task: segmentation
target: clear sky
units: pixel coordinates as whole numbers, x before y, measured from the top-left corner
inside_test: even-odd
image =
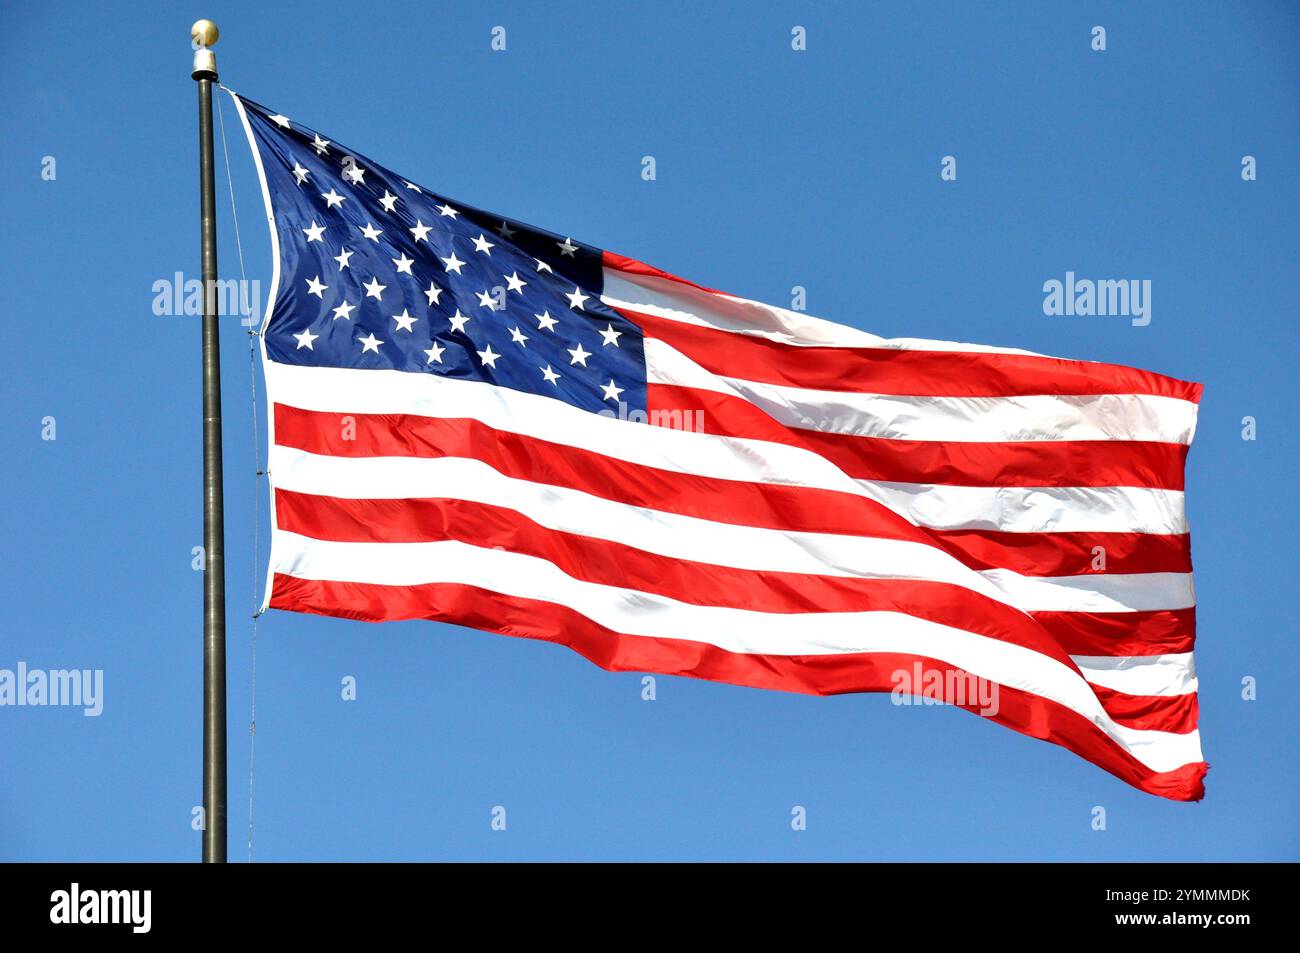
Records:
[[[0,379],[2,667],[103,669],[104,713],[93,719],[72,708],[0,708],[0,859],[197,859],[200,839],[189,823],[200,794],[201,575],[190,568],[201,534],[198,319],[154,314],[154,281],[199,272],[196,119],[188,25],[202,15],[218,21],[221,78],[230,86],[446,194],[655,264],[713,287],[787,306],[799,284],[813,313],[884,335],[966,340],[1145,367],[1207,385],[1187,480],[1200,618],[1197,653],[1208,797],[1185,805],[1142,794],[1068,752],[950,708],[893,708],[887,695],[815,698],[660,676],[655,702],[642,701],[640,675],[607,673],[560,647],[429,623],[371,624],[270,612],[260,622],[257,659],[256,856],[261,859],[1298,859],[1298,674],[1294,609],[1296,414],[1300,9],[1292,3],[567,3],[11,3],[0,16],[0,254],[7,362]],[[251,611],[264,569],[253,564],[255,505],[266,537],[265,487],[257,482],[247,337],[234,317],[224,327],[230,710],[230,859],[247,857]],[[1042,284],[1065,276],[1150,279],[1153,319],[1044,316]],[[270,282],[270,247],[248,150],[227,99],[225,117],[248,276]],[[218,139],[221,274],[240,276]],[[791,50],[792,27],[807,28],[807,51]],[[793,806],[807,808],[808,830],[791,830]],[[507,808],[508,830],[490,830],[495,805]],[[957,158],[957,181],[940,180],[945,155]],[[1257,678],[1258,700],[1241,700],[1244,676]],[[341,700],[343,677],[356,677],[358,700]],[[1107,830],[1091,830],[1093,806],[1107,809]],[[1106,27],[1106,51],[1091,50],[1093,26]],[[1258,440],[1241,439],[1245,415],[1257,418]],[[506,51],[490,49],[492,27],[505,27]],[[655,156],[657,180],[642,180],[642,157]],[[1245,155],[1256,157],[1257,180],[1242,180]]]

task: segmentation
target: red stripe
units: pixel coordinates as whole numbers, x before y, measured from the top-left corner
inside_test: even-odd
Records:
[[[688,323],[645,313],[632,307],[618,307],[614,309],[642,328],[646,336],[666,342],[708,370],[725,377],[809,389],[917,396],[983,397],[1045,395],[1141,394],[1176,398],[1199,403],[1203,385],[1129,367],[1040,356],[977,351],[950,351],[891,348],[792,345],[761,336]]]
[[[688,287],[715,294],[721,295],[726,293],[696,283],[664,271],[647,263],[608,251],[603,251],[603,266],[628,273],[660,278],[678,283]]]
[[[682,640],[634,636],[609,630],[566,607],[457,584],[436,584],[408,587],[308,580],[275,574],[271,602],[273,608],[371,621],[419,618],[450,622],[500,634],[549,641],[568,646],[605,670],[655,672],[763,688],[825,695],[852,692],[895,691],[899,672],[911,672],[918,663],[924,673],[935,672],[941,686],[952,666],[914,655],[884,653],[813,656],[774,656],[731,653],[710,645]],[[1063,706],[1026,692],[999,686],[997,713],[988,717],[1025,734],[1060,744],[1141,790],[1175,800],[1199,800],[1204,794],[1203,778],[1208,766],[1201,761],[1166,772],[1154,772],[1122,749],[1089,720]]]
[[[1196,730],[1199,711],[1198,698],[1195,693],[1170,696],[1141,696],[1131,695],[1089,683],[1092,689],[1111,718],[1118,723],[1136,729],[1186,733]]]
[[[651,423],[676,429],[686,420],[712,434],[771,441],[801,447],[829,459],[852,478],[894,482],[927,483],[973,486],[1025,486],[1146,487],[1183,490],[1187,445],[1134,441],[1085,441],[945,442],[880,438],[787,427],[742,397],[694,388],[652,384],[647,389]]]
[[[436,458],[447,456],[479,459],[509,477],[576,489],[609,500],[720,522],[768,528],[907,540],[941,546],[974,568],[1006,568],[1032,575],[1063,575],[1091,571],[1092,546],[1105,544],[1109,569],[1130,571],[1162,571],[1138,565],[1140,557],[1166,550],[1173,554],[1185,545],[1185,537],[1149,537],[1136,534],[1031,534],[925,530],[872,500],[837,491],[701,477],[627,462],[585,450],[496,429],[473,419],[430,418],[412,415],[373,415],[316,412],[275,404],[276,443],[314,453],[348,457],[391,456]],[[344,439],[344,417],[355,432],[355,439]],[[1170,554],[1163,563],[1176,562]]]
[[[1069,654],[1084,656],[1137,656],[1186,653],[1192,651],[1195,637],[1195,608],[1131,612],[1034,612],[1033,616]]]
[[[1028,576],[1057,576],[1094,574],[1101,571],[1100,554],[1105,554],[1105,572],[1122,573],[1165,572],[1192,572],[1188,534],[1153,534],[1096,532],[1022,533],[981,530],[927,530],[929,537],[973,569],[1008,568]]]
[[[663,556],[612,541],[550,529],[509,508],[461,500],[435,499],[363,500],[311,495],[276,489],[276,516],[278,528],[313,538],[344,542],[402,543],[454,540],[486,548],[498,548],[547,560],[572,577],[587,582],[654,593],[690,604],[779,613],[894,611],[1025,647],[1077,669],[1064,651],[1028,615],[988,597],[953,584],[925,580],[849,578],[823,575],[749,570]]]

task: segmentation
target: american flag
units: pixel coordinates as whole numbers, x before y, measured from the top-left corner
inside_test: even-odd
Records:
[[[366,620],[429,619],[566,645],[607,670],[647,671],[817,694],[880,691],[929,694],[1073,751],[1141,790],[1182,801],[1202,798],[1205,769],[1197,727],[1193,592],[1183,486],[1201,386],[1141,370],[974,345],[889,338],[703,287],[643,263],[458,202],[408,180],[292,119],[235,96],[262,184],[276,260],[261,342],[271,426],[269,468],[275,514],[266,603],[273,608]],[[961,690],[973,683],[996,689],[995,705]]]

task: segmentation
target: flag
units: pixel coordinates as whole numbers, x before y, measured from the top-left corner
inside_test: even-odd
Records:
[[[1023,733],[1062,745],[1143,791],[1185,801],[1204,795],[1193,645],[1194,601],[1183,489],[1185,457],[1194,432],[1201,386],[1142,370],[975,345],[889,338],[714,290],[621,255],[469,206],[410,181],[291,118],[235,96],[258,170],[272,234],[274,274],[260,338],[270,420],[269,474],[275,512],[266,603],[273,608],[366,620],[429,619],[566,645],[607,670],[645,671],[817,694],[877,691],[958,705]]]

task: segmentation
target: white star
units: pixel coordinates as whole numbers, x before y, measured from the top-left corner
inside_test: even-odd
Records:
[[[606,329],[599,331],[603,339],[602,346],[613,344],[614,346],[618,347],[618,340],[622,332],[614,330],[611,323]]]
[[[381,229],[374,228],[370,222],[364,227],[362,229],[363,235],[367,238],[377,243],[382,232]]]
[[[326,200],[328,208],[332,208],[337,205],[341,206],[346,197],[338,194],[331,188],[330,192],[326,193],[321,193],[321,196]]]
[[[512,340],[522,346],[526,346],[525,343],[527,336],[523,334],[517,326],[511,331]]]
[[[545,380],[556,386],[560,375],[552,370],[549,364],[543,368],[539,367]]]
[[[387,212],[394,212],[397,199],[398,198],[390,193],[385,189],[384,197],[379,200],[381,204]]]
[[[312,144],[318,155],[324,155],[328,154],[328,147],[331,141],[322,139],[317,133]]]
[[[431,232],[431,227],[423,224],[421,220],[417,219],[417,225],[409,229],[414,236],[416,242],[428,240],[425,238],[430,230]]]
[[[416,192],[422,194],[421,190],[418,186],[413,184],[409,182],[404,182],[405,188]]]
[[[458,307],[455,314],[449,319],[453,331],[459,331],[463,332],[465,324],[470,318],[461,314]]]
[[[579,247],[572,243],[570,238],[566,237],[563,243],[556,243],[563,255],[573,257],[578,248]]]
[[[338,262],[340,271],[350,266],[349,260],[353,253],[353,252],[343,247],[339,255],[333,257]]]
[[[424,292],[428,299],[428,304],[431,306],[438,303],[441,293],[444,291],[431,280],[429,288]]]
[[[585,368],[587,359],[591,354],[585,351],[579,341],[577,348],[567,349],[571,356],[571,364],[580,364]]]
[[[353,163],[348,165],[344,170],[342,175],[354,184],[363,184],[363,178],[366,170],[358,166]]]
[[[488,366],[495,369],[495,361],[499,359],[501,355],[494,353],[489,343],[484,350],[477,352],[484,366]]]
[[[509,227],[508,222],[502,221],[497,231],[502,238],[508,239],[514,235],[517,231]]]
[[[555,318],[550,317],[548,311],[544,310],[542,314],[533,316],[539,321],[539,330],[548,330],[553,331],[558,322]]]
[[[494,310],[496,309],[496,303],[489,291],[483,291],[476,294],[479,301],[479,306],[488,308]]]
[[[610,400],[617,402],[619,397],[624,390],[616,386],[612,378],[608,385],[601,385],[604,398]]]
[[[307,236],[307,242],[318,241],[323,242],[322,236],[325,229],[325,226],[320,226],[313,220],[310,227],[302,229]]]
[[[569,300],[571,308],[577,310],[583,310],[583,304],[591,296],[583,295],[579,288],[575,287],[575,291],[571,293],[564,293]]]
[[[439,345],[436,341],[432,341],[429,349],[423,350],[428,356],[426,364],[435,362],[442,363],[442,355],[446,349],[444,346]]]
[[[524,286],[528,284],[517,277],[517,272],[512,272],[512,274],[504,278],[510,291],[511,290],[522,295]]]
[[[345,299],[339,306],[334,309],[334,321],[341,318],[350,320],[351,311],[355,310],[356,306],[348,304]]]
[[[455,272],[460,275],[460,270],[464,263],[458,259],[453,251],[451,258],[440,258],[444,263],[446,272]]]
[[[316,278],[307,280],[308,288],[308,293],[314,295],[323,300],[323,291],[329,288],[319,281],[319,274]]]
[[[449,216],[454,219],[458,216],[459,212],[446,204],[437,207],[441,215],[445,217]]]
[[[417,319],[416,317],[409,315],[409,310],[404,308],[402,315],[393,315],[392,317],[397,323],[395,330],[404,330],[411,332],[413,328],[413,324]]]
[[[549,272],[553,273],[553,270],[549,264],[539,259],[535,259],[537,270],[539,273],[544,272]]]
[[[290,122],[289,117],[278,114],[269,117],[271,121],[276,123],[283,128],[288,129],[290,128]]]
[[[378,282],[376,277],[372,276],[370,282],[363,285],[365,287],[367,296],[376,298],[378,300],[382,300],[382,293],[388,286],[382,285]]]
[[[481,252],[490,256],[490,249],[496,246],[492,243],[488,242],[482,232],[473,242],[475,246],[475,250]]]
[[[297,341],[297,350],[305,347],[310,350],[314,350],[312,342],[320,336],[311,333],[310,326],[301,332],[293,335]]]
[[[412,274],[411,270],[414,260],[408,257],[403,253],[399,259],[392,259],[398,273]]]
[[[310,173],[306,168],[295,162],[293,173],[299,185],[305,183]]]
[[[378,339],[371,333],[366,337],[357,339],[363,346],[363,354],[368,351],[372,351],[377,354],[379,345],[385,342]]]

